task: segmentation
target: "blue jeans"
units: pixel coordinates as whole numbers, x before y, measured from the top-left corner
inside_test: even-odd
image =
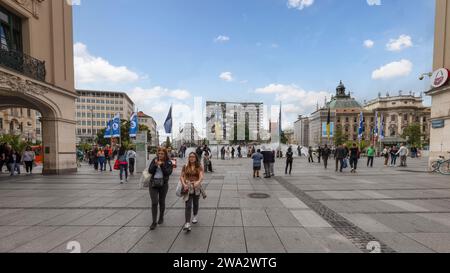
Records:
[[[98,159],[100,171],[102,171],[106,170],[106,158],[104,157],[99,157]]]
[[[123,180],[123,173],[125,173],[125,179],[128,179],[128,164],[121,164],[119,165],[120,167],[120,180]]]

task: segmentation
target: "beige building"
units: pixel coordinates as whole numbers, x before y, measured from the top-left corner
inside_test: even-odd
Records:
[[[174,139],[174,147],[179,149],[182,145],[185,145],[189,147],[193,147],[195,146],[202,145],[203,141],[193,123],[185,123],[185,124],[181,129],[180,127],[180,132],[178,136]]]
[[[79,96],[76,100],[76,129],[77,143],[84,142],[93,142],[99,131],[106,128],[108,121],[114,118],[115,114],[120,114],[121,119],[129,120],[135,108],[134,103],[126,93],[120,92],[99,91],[91,90],[76,90]]]
[[[72,8],[67,1],[35,0],[0,0],[0,110],[12,108],[27,108],[39,111],[42,116],[42,136],[44,148],[44,174],[57,174],[76,171],[75,122],[75,100],[77,96],[74,87],[74,64],[73,49]]]
[[[41,141],[40,130],[40,126],[38,126],[39,121],[38,118],[38,112],[34,110],[30,109],[22,108],[11,108],[9,109],[0,111],[0,135],[4,134],[17,135],[21,136],[22,140],[34,143],[37,141]]]
[[[138,123],[144,125],[148,127],[150,131],[151,140],[148,142],[150,142],[150,146],[157,147],[159,146],[159,133],[157,129],[157,124],[153,117],[150,116],[145,114],[145,113],[141,111],[139,112],[138,113]]]
[[[426,94],[432,96],[432,103],[431,116],[432,124],[430,150],[430,161],[434,161],[441,155],[447,158],[450,156],[447,152],[450,152],[450,86],[448,81],[439,88],[432,89]],[[434,49],[434,61],[433,70],[437,70],[443,68],[450,69],[450,0],[436,0],[435,44]]]

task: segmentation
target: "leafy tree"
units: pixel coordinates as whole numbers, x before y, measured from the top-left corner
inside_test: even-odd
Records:
[[[421,129],[420,124],[416,123],[413,123],[404,129],[402,136],[402,138],[409,140],[407,141],[409,145],[418,147],[422,147],[422,137],[425,136],[421,133]]]
[[[165,147],[168,148],[172,148],[172,143],[171,145],[170,137],[167,137],[165,144]]]
[[[347,142],[348,142],[348,135],[345,135],[342,130],[343,129],[337,129],[334,134],[334,140],[335,146],[338,146],[343,144]]]
[[[32,144],[31,142],[27,142],[22,140],[21,136],[8,134],[6,135],[1,135],[0,138],[0,143],[6,143],[11,146],[13,150],[20,152],[20,153],[24,151],[27,146],[31,146]]]
[[[284,131],[282,131],[281,134],[280,138],[280,142],[283,144],[288,144],[288,138],[286,136]]]

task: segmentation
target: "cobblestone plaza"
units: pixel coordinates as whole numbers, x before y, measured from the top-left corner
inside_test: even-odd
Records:
[[[311,165],[304,159],[295,159],[293,176],[284,176],[284,160],[276,163],[276,177],[272,179],[252,179],[251,161],[244,159],[229,161],[214,161],[215,172],[206,175],[205,183],[207,187],[208,199],[200,201],[199,224],[188,234],[181,231],[184,220],[184,203],[175,194],[175,186],[179,177],[180,167],[176,170],[170,181],[170,189],[167,200],[166,222],[154,231],[148,230],[151,223],[150,200],[148,191],[139,189],[138,177],[134,177],[128,184],[120,185],[117,173],[98,174],[85,165],[77,175],[17,177],[0,176],[0,252],[57,252],[68,253],[67,242],[76,241],[80,243],[82,252],[145,253],[259,253],[276,252],[303,253],[368,252],[367,246],[376,241],[382,252],[450,252],[450,182],[449,177],[427,174],[427,159],[414,160],[410,159],[408,168],[384,168],[381,161],[376,161],[375,168],[371,170],[362,165],[358,174],[336,174],[333,169],[325,170],[318,164]],[[250,198],[253,193],[260,193],[255,197],[268,197],[259,199]]]

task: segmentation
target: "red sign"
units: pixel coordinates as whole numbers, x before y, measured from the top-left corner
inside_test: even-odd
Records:
[[[437,88],[441,87],[447,83],[449,78],[449,74],[450,74],[449,70],[445,69],[446,68],[442,68],[437,70],[433,73],[433,74],[431,78],[431,84],[433,88]]]

